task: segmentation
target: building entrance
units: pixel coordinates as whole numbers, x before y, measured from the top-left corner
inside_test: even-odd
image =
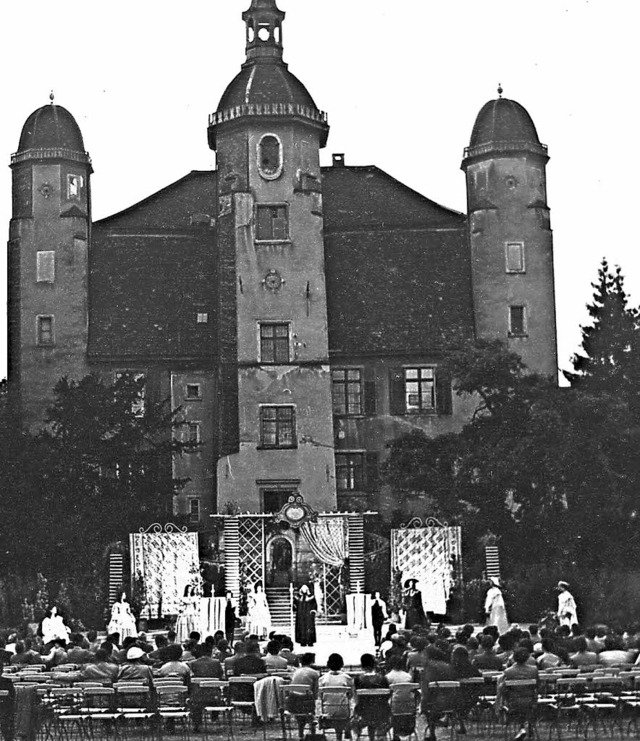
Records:
[[[287,538],[281,537],[276,537],[270,542],[268,550],[267,569],[267,577],[266,582],[268,587],[288,587],[291,582],[295,582],[295,573],[292,544]]]

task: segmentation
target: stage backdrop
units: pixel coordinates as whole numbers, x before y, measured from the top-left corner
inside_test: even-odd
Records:
[[[185,588],[189,583],[196,583],[199,573],[198,534],[168,523],[165,527],[155,523],[145,531],[130,534],[131,569],[132,583],[142,577],[144,588],[144,606],[139,617],[152,618],[161,618],[165,615],[178,613]]]
[[[401,571],[403,585],[408,578],[418,579],[418,587],[421,591],[424,610],[439,614],[445,614],[450,593],[461,567],[461,528],[443,525],[432,519],[428,519],[425,527],[421,527],[422,522],[416,519],[416,526],[412,526],[413,522],[407,527],[391,530],[391,543],[392,569]]]

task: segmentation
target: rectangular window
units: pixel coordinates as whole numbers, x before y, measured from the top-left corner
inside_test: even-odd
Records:
[[[41,315],[37,317],[37,344],[40,346],[54,346],[54,317],[50,315],[46,316]]]
[[[286,205],[258,205],[256,208],[256,241],[283,241],[288,240],[289,236],[288,229],[288,214]]]
[[[200,520],[200,500],[196,498],[189,498],[189,523],[198,523]]]
[[[185,391],[185,396],[186,400],[192,401],[201,399],[201,388],[200,384],[186,384]]]
[[[363,399],[362,386],[363,382],[361,369],[345,368],[337,368],[332,371],[332,389],[333,411],[334,415],[349,416],[363,415]]]
[[[145,386],[145,374],[140,372],[123,371],[114,373],[116,381],[124,376],[128,376],[136,382],[141,382],[137,399],[132,402],[131,409],[134,416],[140,418],[144,416],[145,410],[145,395],[146,391]]]
[[[506,271],[509,273],[525,273],[524,248],[524,244],[521,242],[508,242],[506,245]]]
[[[197,312],[196,317],[196,323],[199,324],[207,324],[209,320],[209,316],[207,312]]]
[[[338,491],[355,491],[364,489],[364,457],[363,453],[336,453],[335,459],[336,469],[336,483]]]
[[[488,173],[486,169],[480,169],[475,171],[474,176],[476,188],[481,190],[487,188],[488,182]]]
[[[509,309],[509,332],[510,336],[527,336],[526,318],[526,310],[524,306],[511,306]]]
[[[76,199],[80,198],[83,185],[83,177],[79,175],[73,174],[67,174],[67,199]]]
[[[290,360],[290,354],[289,323],[260,323],[260,362],[277,364],[288,363]]]
[[[295,427],[295,408],[292,406],[262,406],[260,409],[260,443],[262,448],[292,448],[296,446]]]
[[[53,283],[55,278],[55,251],[38,251],[36,254],[36,278],[37,282],[44,282]]]
[[[431,367],[404,368],[404,386],[405,408],[406,412],[412,412],[433,411],[436,405],[435,384],[435,369]]]
[[[194,444],[200,443],[200,422],[189,422],[187,425],[187,442]]]

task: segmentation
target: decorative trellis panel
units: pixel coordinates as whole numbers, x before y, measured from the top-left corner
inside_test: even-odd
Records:
[[[323,564],[321,577],[322,581],[321,585],[323,596],[322,612],[325,618],[332,618],[344,613],[344,590],[342,580],[342,572],[344,567],[340,566],[332,566]]]
[[[199,574],[198,538],[197,533],[178,528],[174,525],[168,524],[163,528],[160,524],[154,524],[147,531],[130,534],[130,542],[132,581],[142,577],[145,603],[141,617],[160,618],[166,615],[178,613],[185,587],[196,579]]]
[[[409,527],[391,530],[391,543],[392,569],[400,572],[403,582],[409,578],[417,579],[422,592],[425,608],[440,613],[445,612],[448,598],[461,568],[461,528],[438,525],[424,527]]]
[[[262,582],[264,587],[264,576],[265,572],[264,563],[264,542],[265,538],[264,527],[264,517],[239,517],[238,525],[239,560],[247,583],[253,585],[258,581]]]

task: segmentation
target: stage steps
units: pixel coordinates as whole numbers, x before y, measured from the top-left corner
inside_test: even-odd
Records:
[[[285,629],[287,633],[290,632],[290,596],[288,587],[267,587],[266,592],[267,600],[271,616],[271,623],[274,628],[278,628]]]

